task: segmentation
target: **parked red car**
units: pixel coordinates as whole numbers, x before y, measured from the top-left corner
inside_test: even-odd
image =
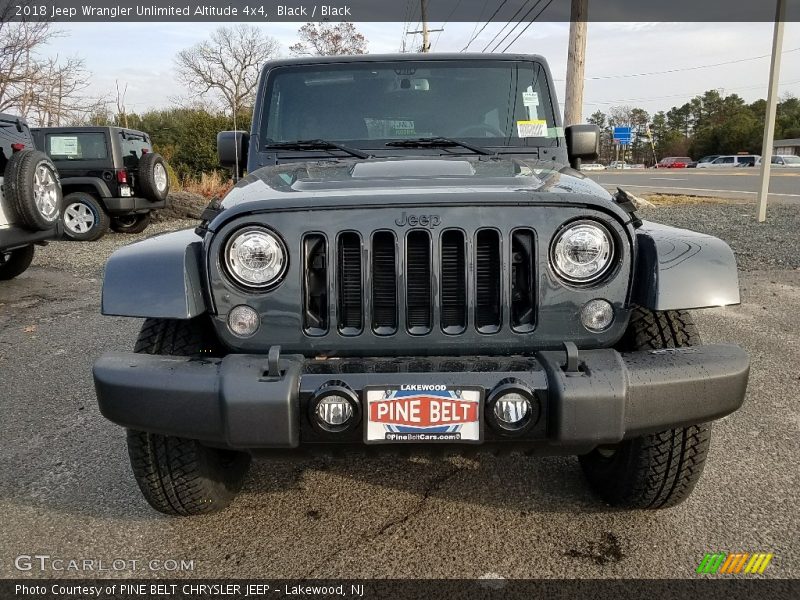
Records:
[[[689,164],[693,162],[690,157],[668,157],[661,160],[656,166],[656,168],[687,168]]]

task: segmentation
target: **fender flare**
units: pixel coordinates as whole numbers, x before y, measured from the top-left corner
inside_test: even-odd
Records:
[[[202,239],[191,229],[157,236],[123,247],[112,254],[106,265],[102,291],[101,311],[103,315],[171,319],[191,319],[208,311],[203,291],[202,278]]]
[[[106,183],[102,179],[94,177],[70,177],[66,178],[62,178],[61,181],[62,188],[68,188],[71,186],[84,186],[88,185],[94,188],[101,198],[110,198],[112,195],[110,190]],[[70,193],[70,189],[64,189],[64,195]]]
[[[655,311],[698,309],[741,304],[737,264],[735,255],[727,243],[713,236],[645,221],[636,233],[637,245],[637,265],[633,284],[632,302]]]

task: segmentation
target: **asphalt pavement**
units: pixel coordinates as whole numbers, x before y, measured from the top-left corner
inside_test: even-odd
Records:
[[[100,275],[69,266],[70,243],[59,243],[46,250],[61,256],[63,267],[35,266],[17,280],[0,284],[0,509],[0,577],[182,576],[205,577],[593,577],[692,578],[705,552],[768,552],[776,554],[764,577],[797,577],[800,572],[798,469],[800,329],[800,270],[793,268],[742,271],[743,305],[697,313],[696,318],[706,342],[740,342],[750,353],[753,365],[747,401],[742,410],[716,424],[704,477],[687,503],[663,512],[623,512],[605,506],[589,493],[573,457],[490,456],[428,460],[360,457],[260,461],[254,465],[239,498],[227,512],[202,518],[174,519],[154,513],[141,497],[129,469],[123,431],[100,417],[92,388],[91,364],[101,352],[131,350],[140,320],[99,316]],[[81,560],[77,570],[54,570],[52,559]],[[182,560],[184,570],[168,571]],[[51,558],[25,561],[34,554]]]
[[[666,193],[699,196],[719,197],[754,201],[757,197],[760,189],[760,170],[752,168],[739,168],[735,169],[659,169],[637,170],[612,170],[584,173],[605,187],[611,189],[621,186],[635,194]],[[800,169],[773,169],[770,181],[770,200],[777,202],[800,202]]]

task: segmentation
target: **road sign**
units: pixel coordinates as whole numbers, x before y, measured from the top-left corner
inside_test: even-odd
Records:
[[[614,127],[613,132],[613,136],[614,142],[623,145],[630,145],[632,142],[633,133],[631,127]]]

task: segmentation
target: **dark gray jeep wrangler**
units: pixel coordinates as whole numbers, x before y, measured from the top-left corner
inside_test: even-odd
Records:
[[[102,414],[128,430],[128,447],[135,477],[150,505],[167,514],[188,515],[219,510],[230,502],[242,484],[251,455],[277,456],[276,449],[396,448],[461,450],[470,446],[576,454],[590,484],[605,502],[631,508],[667,508],[685,500],[700,476],[709,445],[710,422],[736,411],[744,401],[749,359],[736,345],[703,345],[687,310],[738,304],[737,266],[729,246],[714,237],[640,221],[625,191],[612,195],[576,171],[581,159],[596,158],[599,131],[590,125],[563,129],[547,63],[538,56],[445,54],[314,58],[271,62],[263,70],[251,133],[225,132],[217,139],[221,161],[245,176],[223,201],[210,205],[198,229],[155,237],[117,251],[107,264],[102,301],[103,314],[146,318],[133,353],[107,353],[94,364],[94,377]]]

